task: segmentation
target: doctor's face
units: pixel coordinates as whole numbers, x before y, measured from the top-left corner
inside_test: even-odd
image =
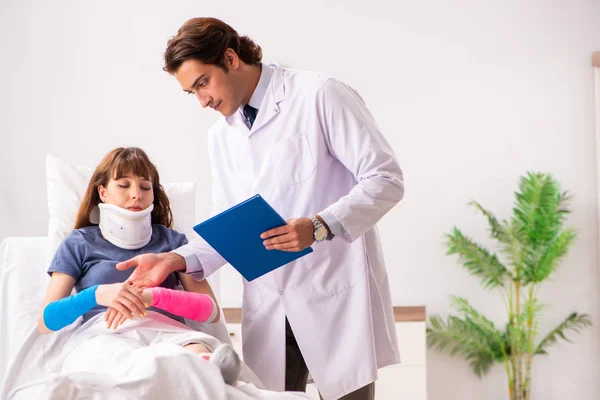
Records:
[[[236,63],[226,57],[225,64],[229,70],[226,71],[220,67],[215,65],[205,64],[197,60],[190,59],[183,62],[180,67],[174,75],[185,92],[196,97],[203,108],[209,107],[225,116],[230,116],[234,114],[240,106],[244,96],[242,92],[242,88],[240,76],[238,72]]]

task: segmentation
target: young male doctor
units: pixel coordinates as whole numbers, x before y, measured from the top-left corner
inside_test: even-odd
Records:
[[[313,244],[314,252],[251,282],[244,281],[242,334],[244,360],[270,390],[305,390],[309,371],[323,399],[373,399],[377,369],[400,361],[389,284],[376,223],[403,198],[403,175],[394,152],[381,133],[359,94],[346,84],[318,73],[299,71],[261,62],[262,52],[259,46],[220,20],[209,18],[195,18],[186,22],[168,43],[164,69],[175,77],[185,92],[195,96],[203,107],[210,107],[223,115],[208,132],[209,155],[214,183],[212,194],[215,214],[259,193],[288,220],[288,224],[262,234],[266,248],[297,252]],[[185,271],[201,281],[227,262],[204,241],[199,239],[169,253],[141,255],[118,265],[119,270],[137,266],[129,282],[139,286],[157,286],[171,271]]]

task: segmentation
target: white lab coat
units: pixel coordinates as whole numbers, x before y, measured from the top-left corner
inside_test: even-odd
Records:
[[[249,130],[239,113],[216,122],[208,134],[209,151],[214,182],[212,197],[215,214],[259,193],[286,219],[312,216],[326,209],[344,226],[344,236],[313,245],[314,252],[251,282],[244,281],[242,333],[244,360],[270,390],[284,390],[285,374],[285,315],[289,321],[309,370],[324,399],[338,398],[376,380],[377,369],[400,361],[388,279],[376,224],[404,195],[402,171],[390,146],[379,131],[373,118],[356,92],[345,84],[318,74],[276,67],[253,128]],[[193,252],[202,265],[205,277],[227,262],[200,238],[185,246],[185,250]]]

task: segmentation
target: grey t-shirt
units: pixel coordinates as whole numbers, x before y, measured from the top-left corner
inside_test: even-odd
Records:
[[[152,228],[152,234],[150,242],[142,248],[135,250],[128,250],[117,247],[103,238],[98,226],[90,226],[75,230],[69,233],[62,242],[52,260],[48,269],[48,273],[59,272],[70,275],[76,280],[75,289],[77,293],[93,285],[118,283],[126,281],[133,272],[134,268],[122,271],[115,269],[116,264],[141,254],[169,252],[187,243],[186,236],[162,225],[155,224]],[[159,286],[173,289],[180,283],[176,273],[171,273]],[[108,308],[98,305],[82,316],[85,321]],[[182,323],[182,318],[156,308],[151,307],[148,309],[162,313]]]

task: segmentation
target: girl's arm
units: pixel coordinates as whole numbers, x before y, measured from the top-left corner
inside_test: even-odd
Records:
[[[209,322],[214,323],[220,321],[220,309],[210,285],[207,280],[197,281],[188,274],[180,273],[179,277],[186,292],[158,287],[148,288],[142,290],[142,297],[146,307],[152,306],[163,310],[175,315],[201,322]],[[127,317],[122,312],[109,308],[106,315],[107,327],[111,327],[114,329],[126,321]]]
[[[220,308],[216,298],[208,281],[205,279],[201,281],[198,281],[188,274],[184,273],[178,273],[179,278],[185,290],[189,292],[192,292],[209,295],[213,300],[217,308],[217,315],[213,322],[218,322],[220,319]]]
[[[46,291],[38,322],[38,329],[40,333],[45,334],[53,332],[45,326],[44,319],[44,310],[49,303],[59,300],[68,296],[70,296],[75,284],[75,279],[68,274],[57,272],[53,272],[52,274],[50,283]]]
[[[145,307],[142,297],[141,291],[128,285],[121,283],[96,285],[83,290],[75,295],[70,295],[75,284],[75,279],[66,273],[54,272],[44,300],[42,311],[38,321],[38,330],[43,334],[58,330],[71,323],[97,305],[112,307],[132,320],[134,315],[144,316],[145,312]]]

